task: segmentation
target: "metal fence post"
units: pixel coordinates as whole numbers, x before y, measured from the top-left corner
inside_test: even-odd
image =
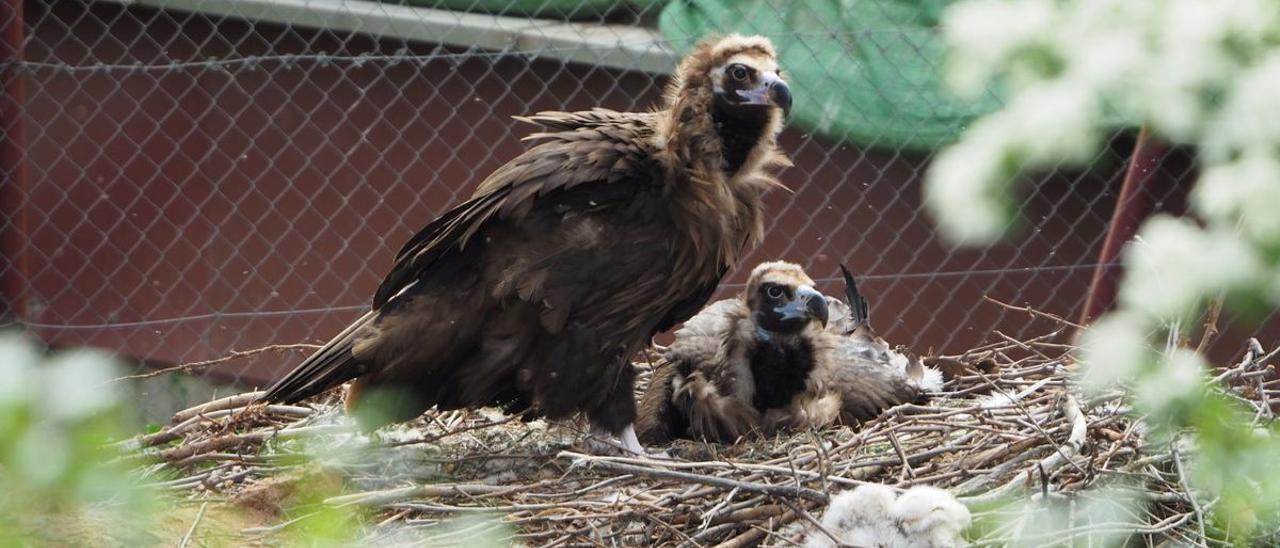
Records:
[[[20,320],[25,318],[26,271],[25,162],[23,116],[25,93],[22,67],[24,35],[23,0],[7,0],[4,12],[8,12],[0,23],[0,135],[0,234],[0,255],[7,264],[0,263],[0,319]]]
[[[1153,187],[1159,182],[1156,173],[1165,154],[1165,145],[1152,137],[1144,125],[1139,132],[1107,232],[1097,266],[1094,271],[1086,302],[1079,323],[1085,326],[1112,307],[1117,295],[1118,279],[1122,272],[1118,262],[1123,246],[1135,236],[1140,225],[1153,211]]]

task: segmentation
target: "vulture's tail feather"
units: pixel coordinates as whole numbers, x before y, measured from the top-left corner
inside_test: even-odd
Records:
[[[862,296],[857,286],[856,279],[842,263],[840,266],[843,276],[845,284],[846,303],[850,306],[855,326],[867,325],[869,322],[869,306],[866,298]]]
[[[371,311],[354,322],[268,389],[261,400],[269,402],[293,403],[318,394],[327,389],[358,376],[362,371],[352,353],[352,348],[359,330],[373,321],[376,316],[376,311]]]

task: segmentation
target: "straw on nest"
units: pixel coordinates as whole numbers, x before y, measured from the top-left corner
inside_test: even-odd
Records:
[[[227,498],[232,504],[277,505],[272,513],[285,525],[316,508],[283,509],[280,486],[310,480],[319,468],[344,478],[344,491],[325,500],[323,505],[360,507],[372,513],[362,534],[365,542],[408,541],[451,544],[487,531],[527,546],[664,545],[710,546],[791,545],[805,526],[812,530],[830,495],[871,481],[899,488],[925,484],[945,488],[973,509],[990,508],[1012,496],[1026,499],[1063,498],[1117,476],[1150,505],[1127,523],[1080,524],[1067,533],[1086,534],[1108,528],[1165,540],[1199,543],[1204,516],[1191,498],[1178,450],[1149,444],[1125,409],[1121,392],[1085,399],[1068,386],[1073,348],[1061,342],[1073,329],[1063,321],[1057,330],[1022,342],[1008,337],[957,356],[942,357],[943,362],[979,364],[948,380],[945,391],[925,405],[904,405],[857,429],[843,427],[742,442],[733,446],[683,442],[672,448],[672,461],[588,455],[580,448],[582,429],[572,424],[523,423],[488,410],[429,413],[409,424],[363,436],[342,416],[336,393],[306,406],[254,404],[257,392],[225,398],[179,412],[164,430],[125,442],[123,447],[145,463],[140,470],[164,488],[196,499]],[[1221,372],[1215,381],[1263,413],[1279,386],[1263,380],[1270,369],[1256,342],[1240,363]],[[451,519],[480,512],[494,518],[463,530],[450,529]],[[986,532],[979,544],[1001,544],[1013,534],[1012,526]],[[264,537],[286,525],[243,530],[248,539]]]

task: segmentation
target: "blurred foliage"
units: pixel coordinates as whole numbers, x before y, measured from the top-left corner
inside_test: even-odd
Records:
[[[95,351],[73,350],[50,353],[23,334],[14,331],[0,333],[0,414],[0,546],[97,546],[174,545],[187,531],[197,515],[195,506],[175,500],[152,486],[112,444],[143,429],[124,387],[114,380],[122,375],[121,367],[111,356]],[[359,508],[324,505],[323,499],[342,493],[342,480],[321,481],[314,475],[294,482],[288,491],[272,495],[271,508],[278,508],[288,526],[279,531],[277,538],[291,545],[349,545],[362,530]],[[241,528],[261,522],[261,509],[226,505],[210,509],[192,538],[220,545],[236,545],[242,537]]]
[[[360,506],[338,506],[325,504],[323,500],[343,493],[343,481],[334,474],[317,472],[305,475],[296,481],[288,499],[276,501],[289,507],[284,519],[290,524],[281,533],[281,539],[286,540],[292,544],[312,546],[346,546],[355,543],[364,529],[364,512]]]
[[[954,5],[942,19],[949,50],[947,78],[959,92],[977,96],[994,84],[1010,91],[1006,106],[973,124],[958,143],[940,153],[927,178],[927,204],[945,236],[957,244],[986,244],[1002,237],[1014,223],[1017,188],[1030,172],[1087,164],[1116,128],[1146,126],[1157,138],[1196,149],[1201,172],[1191,198],[1192,219],[1160,215],[1148,220],[1125,252],[1125,272],[1117,310],[1096,322],[1083,336],[1083,385],[1096,393],[1127,386],[1135,414],[1144,418],[1151,442],[1189,445],[1190,474],[1199,502],[1211,512],[1210,535],[1238,545],[1275,529],[1280,508],[1280,476],[1267,469],[1280,459],[1280,438],[1268,419],[1254,416],[1226,394],[1205,384],[1209,363],[1199,354],[1173,344],[1210,302],[1222,298],[1232,309],[1256,315],[1280,306],[1280,123],[1280,4],[1272,0],[971,0]]]
[[[0,519],[0,545],[56,544],[84,534],[108,544],[130,544],[143,539],[148,517],[157,509],[155,494],[140,486],[107,443],[122,438],[133,430],[117,386],[110,382],[120,372],[116,363],[107,355],[84,351],[68,351],[46,356],[40,347],[16,332],[0,333],[0,415]]]

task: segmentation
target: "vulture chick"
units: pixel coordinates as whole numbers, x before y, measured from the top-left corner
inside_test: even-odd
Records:
[[[971,513],[949,491],[929,486],[914,486],[900,496],[887,486],[875,484],[866,484],[833,496],[820,522],[826,533],[805,527],[803,547],[808,548],[827,548],[837,546],[827,532],[840,542],[839,546],[854,546],[870,548],[952,548],[967,545],[962,534],[971,525]]]
[[[780,74],[773,45],[763,37],[732,36],[698,45],[678,67],[658,111],[623,113],[600,109],[582,112],[545,112],[519,119],[544,128],[527,139],[539,142],[480,181],[474,195],[429,223],[402,246],[366,313],[267,390],[266,402],[295,402],[355,378],[346,395],[346,407],[366,429],[413,418],[425,410],[497,406],[529,417],[566,418],[584,412],[595,430],[620,437],[627,450],[641,452],[632,427],[635,416],[632,356],[659,333],[688,318],[704,304],[726,271],[736,265],[745,247],[762,236],[762,193],[777,184],[769,169],[788,163],[774,143],[792,96]]]
[[[854,278],[844,268],[847,302],[820,294],[800,266],[784,262],[768,262],[754,268],[742,297],[715,302],[684,324],[677,334],[641,400],[638,427],[643,443],[663,443],[678,437],[729,443],[752,432],[767,434],[786,428],[820,427],[839,422],[854,424],[873,418],[892,405],[918,400],[923,392],[941,389],[941,376],[917,359],[891,347],[870,329],[867,302],[858,292]]]

